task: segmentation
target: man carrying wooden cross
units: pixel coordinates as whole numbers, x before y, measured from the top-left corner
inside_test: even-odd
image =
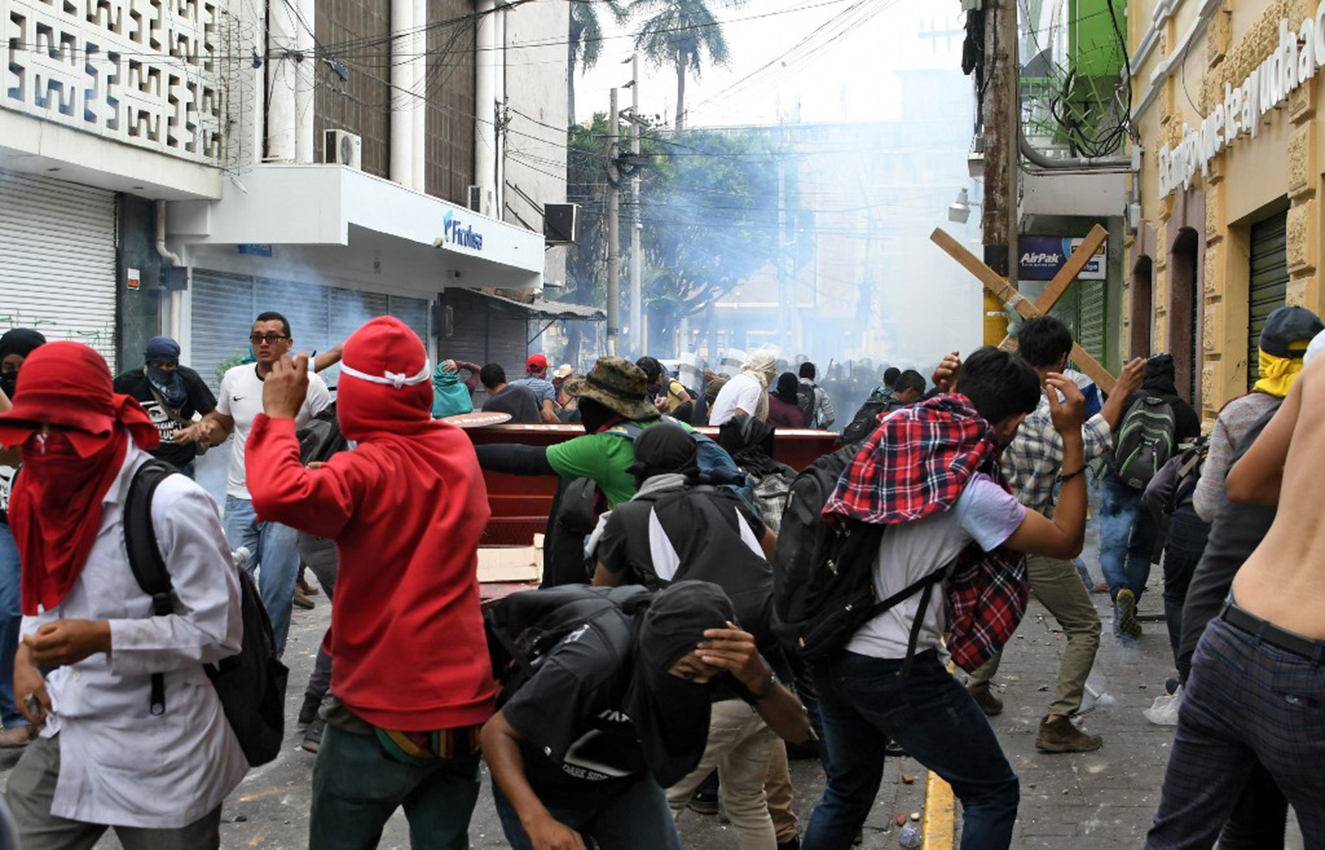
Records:
[[[1064,291],[1107,234],[1098,226],[1058,273],[1035,305],[1026,301],[995,274],[939,230],[932,238],[1027,318],[1016,338],[1018,353],[1038,372],[1042,383],[1049,372],[1063,372],[1069,359],[1075,360],[1110,395],[1101,410],[1082,425],[1086,463],[1108,450],[1112,431],[1119,423],[1128,398],[1142,383],[1144,359],[1133,359],[1116,381],[1076,345],[1065,323],[1043,314]],[[1044,752],[1087,752],[1100,748],[1103,739],[1079,730],[1070,719],[1081,707],[1084,688],[1100,643],[1101,620],[1072,561],[1033,555],[1026,561],[1032,590],[1062,627],[1068,642],[1061,661],[1053,699],[1040,725],[1036,746]],[[1042,395],[1038,408],[1024,420],[1014,440],[1002,453],[1002,469],[1017,499],[1028,508],[1052,516],[1057,483],[1083,473],[1085,468],[1062,470],[1063,443],[1052,422],[1048,398]],[[990,689],[1002,656],[996,656],[969,676],[968,689],[987,716],[999,715],[1004,704]]]

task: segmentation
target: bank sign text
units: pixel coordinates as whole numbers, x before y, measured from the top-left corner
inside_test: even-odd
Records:
[[[442,241],[447,244],[460,246],[476,250],[482,250],[483,240],[482,234],[474,230],[472,226],[462,226],[461,220],[455,215],[454,211],[448,210],[444,217],[444,232]]]

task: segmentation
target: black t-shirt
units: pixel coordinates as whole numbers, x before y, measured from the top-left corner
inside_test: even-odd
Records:
[[[630,679],[629,619],[619,613],[620,622],[608,624],[591,623],[578,628],[547,654],[536,672],[502,708],[503,715],[520,736],[527,781],[545,805],[573,805],[589,800],[601,803],[638,781],[648,771],[636,732],[623,706]]]
[[[178,425],[156,399],[142,367],[122,373],[114,379],[114,391],[134,398],[140,402],[157,428],[161,438],[161,447],[149,453],[176,466],[187,464],[197,456],[194,444],[178,445],[173,441]],[[180,366],[178,372],[183,380],[188,395],[181,408],[175,412],[181,419],[191,420],[195,413],[206,415],[216,408],[215,397],[195,370]]]
[[[508,384],[503,390],[489,396],[482,406],[482,412],[499,412],[512,414],[511,424],[537,424],[541,422],[538,400],[532,390],[522,386]]]

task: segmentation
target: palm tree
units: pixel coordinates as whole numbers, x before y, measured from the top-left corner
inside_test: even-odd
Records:
[[[630,15],[647,18],[635,36],[635,45],[655,66],[674,64],[677,75],[677,90],[675,127],[678,132],[684,129],[685,111],[685,88],[687,73],[692,70],[698,77],[706,53],[710,64],[725,65],[729,58],[729,50],[721,25],[713,11],[714,7],[734,8],[745,4],[746,0],[634,0],[629,9]]]
[[[606,0],[602,4],[595,2],[570,2],[568,50],[567,103],[568,112],[567,119],[568,126],[576,124],[574,80],[577,64],[583,73],[595,66],[600,57],[603,40],[602,26],[597,11],[600,4],[608,10],[617,23],[624,23],[626,10],[622,0]]]

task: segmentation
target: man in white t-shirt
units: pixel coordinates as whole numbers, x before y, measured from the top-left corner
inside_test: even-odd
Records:
[[[245,445],[255,416],[263,411],[263,383],[274,363],[293,349],[290,324],[277,312],[264,312],[254,321],[250,341],[256,362],[238,365],[224,373],[215,409],[191,428],[177,432],[175,441],[183,443],[205,438],[215,446],[233,434],[223,521],[226,536],[232,548],[246,547],[252,554],[246,569],[257,572],[258,585],[273,628],[278,656],[283,653],[289,628],[292,602],[299,566],[296,529],[276,523],[260,521],[255,514],[246,482]],[[330,404],[330,395],[324,380],[315,373],[310,374],[307,396],[296,420],[296,427],[301,427]]]
[[[950,649],[954,660],[977,666],[992,648],[978,625],[991,623],[989,616],[949,621],[948,587],[961,554],[985,576],[1006,582],[977,604],[1015,620],[1018,615],[1001,606],[1015,578],[1019,553],[1071,558],[1082,549],[1085,519],[1084,449],[1081,433],[1084,398],[1071,379],[1049,374],[1050,397],[1054,427],[1063,435],[1062,495],[1052,520],[1022,505],[1002,482],[997,456],[1041,399],[1040,377],[1023,359],[992,347],[975,352],[963,367],[954,354],[935,377],[943,390],[960,368],[960,380],[951,392],[893,414],[895,428],[886,419],[846,470],[824,513],[887,526],[872,567],[877,595],[883,599],[940,572],[945,577],[929,591],[918,592],[865,623],[842,651],[814,663],[813,671],[830,768],[828,782],[803,839],[806,848],[848,848],[869,813],[879,789],[886,746],[890,738],[950,784],[963,805],[962,850],[1004,850],[1010,846],[1019,800],[1019,783],[980,707],[945,666]],[[972,589],[964,571],[961,598]],[[970,649],[984,645],[985,655]]]
[[[741,372],[728,381],[719,392],[709,412],[709,425],[717,427],[737,415],[745,413],[766,421],[768,414],[768,387],[776,377],[776,360],[769,351],[753,351],[741,367]]]

